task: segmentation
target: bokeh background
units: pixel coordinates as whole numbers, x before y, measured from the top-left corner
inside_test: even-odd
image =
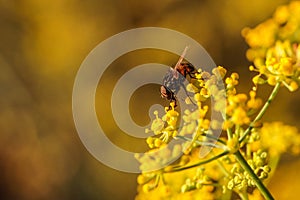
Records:
[[[186,34],[197,40],[206,49],[217,64],[227,67],[229,71],[238,71],[241,76],[241,90],[247,91],[251,86],[251,75],[248,71],[248,62],[245,57],[247,47],[240,33],[244,26],[253,27],[271,16],[277,6],[289,2],[285,0],[248,1],[244,0],[228,0],[224,1],[214,0],[162,0],[158,1],[118,0],[42,0],[0,0],[0,161],[0,200],[17,199],[22,200],[49,199],[102,199],[134,199],[136,192],[136,174],[126,174],[109,168],[99,162],[90,155],[81,142],[75,129],[72,116],[72,90],[74,79],[82,61],[95,46],[107,38],[122,31],[136,27],[155,26],[173,29]],[[113,86],[120,76],[136,65],[149,62],[158,62],[170,65],[177,61],[177,56],[156,50],[145,50],[130,53],[121,57],[113,63],[99,82],[99,86],[107,92],[101,95],[97,93],[96,104],[99,121],[112,141],[121,147],[133,151],[142,151],[146,149],[145,141],[126,136],[115,125],[109,107],[110,97]],[[271,191],[277,199],[296,199],[300,193],[300,177],[297,171],[300,166],[300,159],[286,155],[281,159],[279,167],[269,185]],[[300,96],[298,91],[292,94],[284,89],[279,92],[278,101],[273,104],[264,119],[268,121],[281,121],[300,128],[299,105]],[[140,124],[149,123],[147,106],[154,102],[165,104],[159,97],[158,89],[151,85],[140,88],[134,95],[130,104],[133,118]],[[267,94],[270,88],[264,87],[262,95]]]

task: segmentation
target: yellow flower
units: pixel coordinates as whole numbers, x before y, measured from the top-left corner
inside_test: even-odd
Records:
[[[290,16],[290,12],[288,8],[289,7],[285,5],[283,6],[279,6],[276,10],[273,16],[274,20],[279,24],[283,24],[287,22],[287,21]]]
[[[224,78],[226,74],[227,70],[223,67],[221,66],[217,66],[219,67],[214,68],[212,71],[213,74],[217,76],[221,76],[219,77]]]
[[[249,94],[250,94],[250,99],[247,103],[247,106],[252,109],[258,109],[260,108],[262,104],[262,100],[258,98],[254,98],[256,97],[256,93],[253,89]]]
[[[238,85],[238,83],[239,75],[236,73],[232,73],[230,77],[227,77],[225,80],[226,85],[227,83],[227,88],[231,88],[237,85]]]
[[[203,199],[207,200],[220,199],[223,194],[221,189],[212,185],[213,181],[218,180],[222,180],[223,174],[221,170],[218,166],[218,162],[213,162],[205,165],[205,171],[203,167],[198,167],[170,173],[164,173],[160,179],[156,187],[151,188],[156,179],[156,175],[152,173],[139,175],[137,179],[139,184],[138,189],[138,193],[135,199],[138,200],[166,200],[164,199],[177,200]],[[182,156],[181,160],[186,160],[181,163],[184,165],[188,163],[193,163],[199,161],[199,150],[194,150],[191,154]],[[182,191],[182,188],[186,190]]]
[[[299,153],[300,151],[300,136],[298,132],[297,128],[293,127],[294,126],[285,125],[281,122],[274,122],[272,123],[264,123],[263,127],[259,130],[261,140],[260,140],[256,142],[252,145],[252,148],[259,148],[268,149],[270,153],[271,157],[274,156],[278,156],[283,153],[290,151],[293,153]]]
[[[235,135],[234,137],[229,139],[227,142],[227,146],[229,149],[230,153],[234,153],[239,150],[239,144],[238,139]]]
[[[282,6],[278,7],[272,18],[260,24],[253,29],[247,28],[242,31],[242,34],[250,48],[247,52],[247,58],[255,64],[249,68],[252,71],[257,71],[259,74],[252,79],[255,84],[262,84],[267,83],[273,86],[279,82],[293,92],[300,86],[300,52],[299,48],[300,36],[300,19],[299,15],[300,9],[300,2],[293,2],[286,6]]]
[[[246,41],[251,48],[264,47],[269,47],[274,44],[275,40],[275,35],[278,30],[278,26],[274,20],[270,19],[262,23],[253,29],[248,28],[244,28],[242,31],[242,35],[246,40]]]

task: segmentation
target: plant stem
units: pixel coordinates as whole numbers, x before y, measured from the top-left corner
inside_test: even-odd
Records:
[[[240,196],[242,200],[248,200],[248,194],[244,192],[240,193],[239,192],[239,196]]]
[[[214,140],[223,144],[226,145],[226,142],[212,135],[206,133],[202,133],[201,135]]]
[[[251,131],[254,127],[251,124],[253,124],[262,118],[262,117],[266,111],[270,104],[273,100],[277,94],[279,90],[281,84],[279,81],[274,87],[268,99],[265,103],[264,105],[256,117],[252,122],[249,127],[247,128],[242,136],[239,140],[240,144],[242,142]]]
[[[224,145],[219,145],[214,143],[206,142],[202,142],[197,140],[193,141],[193,140],[184,136],[175,136],[178,138],[182,139],[186,141],[192,141],[199,145],[212,147],[221,149],[226,150],[227,150],[227,147]],[[218,141],[217,139],[216,141]]]
[[[236,159],[240,164],[245,171],[250,175],[252,179],[255,183],[257,187],[266,200],[274,200],[274,199],[269,191],[264,185],[251,168],[248,164],[247,162],[241,154],[240,151],[236,151],[238,152],[234,153]]]
[[[229,128],[228,127],[227,132],[228,139],[232,139],[233,135],[231,128]]]
[[[224,156],[230,153],[228,152],[230,151],[224,151],[224,152],[217,155],[213,157],[206,160],[201,161],[197,163],[190,165],[177,168],[175,168],[169,171],[165,171],[164,173],[168,173],[172,172],[181,171],[187,169],[194,168],[192,167],[197,167],[204,164],[208,163]]]
[[[218,165],[225,176],[229,177],[231,175],[229,173],[224,166],[220,160],[218,158],[217,163],[218,161]]]

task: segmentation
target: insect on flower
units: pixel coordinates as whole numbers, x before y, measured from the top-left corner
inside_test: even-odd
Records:
[[[185,90],[185,92],[189,98],[186,90],[184,85],[184,81],[185,81],[188,74],[190,78],[195,78],[195,74],[197,74],[198,73],[194,66],[190,63],[186,61],[183,61],[185,55],[187,51],[188,47],[186,47],[183,52],[174,68],[170,68],[168,72],[166,74],[163,79],[163,83],[160,88],[161,97],[175,103],[175,107],[177,106],[177,102],[176,95],[179,91],[181,87]]]

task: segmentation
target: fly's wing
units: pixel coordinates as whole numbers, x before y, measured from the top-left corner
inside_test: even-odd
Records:
[[[173,73],[175,74],[173,74],[175,78],[178,78],[179,75],[177,69],[179,69],[179,67],[185,56],[188,49],[188,46],[186,46],[184,50],[179,59],[174,68],[175,69]]]
[[[175,78],[174,75],[173,76],[175,70],[172,68],[170,68],[166,74],[163,79],[163,86],[164,86],[168,89],[175,94],[177,94],[180,89],[180,80]]]

